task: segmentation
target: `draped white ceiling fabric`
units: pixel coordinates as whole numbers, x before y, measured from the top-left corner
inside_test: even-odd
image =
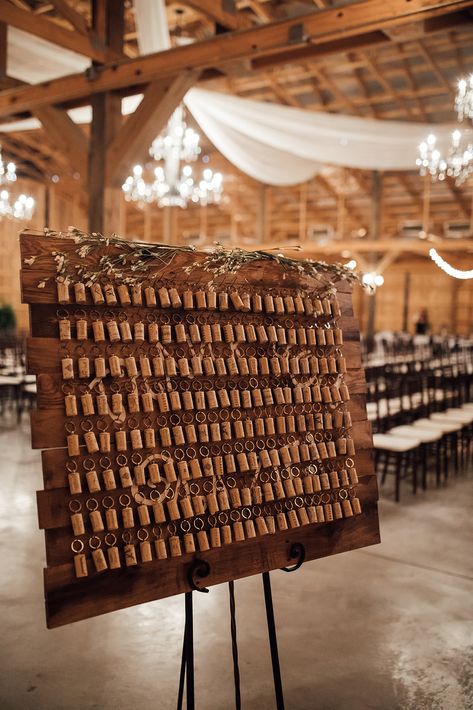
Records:
[[[238,168],[258,181],[272,185],[291,185],[306,181],[315,175],[323,164],[373,170],[413,170],[420,143],[433,129],[438,139],[438,146],[445,154],[453,125],[436,125],[370,119],[311,111],[227,95],[194,87],[187,93],[184,102],[204,133],[221,153]],[[9,73],[16,78],[32,83],[82,71],[89,65],[89,59],[8,27]],[[139,47],[142,54],[159,51],[170,47],[164,0],[134,0]],[[41,126],[36,118],[0,124],[0,132],[30,130]],[[70,117],[77,123],[88,123],[91,119],[91,106],[69,110]],[[124,98],[121,110],[124,115],[134,112],[143,95]]]

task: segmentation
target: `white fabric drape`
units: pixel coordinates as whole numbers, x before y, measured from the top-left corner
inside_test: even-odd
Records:
[[[324,113],[317,113],[290,107],[250,100],[200,89],[191,89],[185,97],[186,105],[210,140],[227,159],[259,181],[274,185],[293,184],[306,180],[314,174],[321,163],[369,170],[413,170],[418,152],[418,145],[432,129],[432,125],[426,124],[369,119]],[[440,148],[446,148],[453,125],[443,125],[434,127]]]

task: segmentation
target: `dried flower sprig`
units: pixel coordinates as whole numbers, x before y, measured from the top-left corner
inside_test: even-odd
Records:
[[[75,250],[76,258],[69,253],[57,251],[52,252],[56,265],[56,280],[72,282],[79,280],[89,286],[96,281],[113,278],[130,285],[155,276],[172,262],[177,253],[191,253],[196,251],[195,246],[152,244],[136,241],[127,241],[114,234],[108,237],[97,233],[88,234],[71,226],[66,233],[45,230],[47,236],[72,239],[77,246]],[[257,261],[271,261],[279,264],[286,269],[296,271],[302,275],[313,277],[328,276],[333,283],[339,280],[354,282],[359,280],[359,276],[351,270],[339,264],[334,264],[308,259],[296,259],[286,256],[278,249],[267,251],[260,250],[248,251],[239,248],[227,249],[217,242],[215,248],[193,264],[182,268],[188,275],[195,270],[207,271],[214,276],[233,274],[243,267]],[[88,263],[88,257],[98,251],[100,255],[95,264]],[[46,281],[42,281],[37,287],[44,288]]]

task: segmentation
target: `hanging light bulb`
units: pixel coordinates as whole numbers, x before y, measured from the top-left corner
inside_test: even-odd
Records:
[[[7,163],[4,162],[0,145],[0,187],[4,187],[0,191],[0,217],[6,217],[24,220],[30,220],[33,214],[35,205],[35,201],[32,197],[22,194],[18,197],[12,205],[10,200],[12,199],[9,190],[17,180],[16,167],[15,163],[11,161]]]
[[[473,277],[473,269],[467,270],[459,270],[454,267],[441,257],[435,249],[431,248],[429,251],[429,255],[436,265],[444,271],[448,275],[455,278],[463,280],[472,279]]]
[[[457,113],[458,119],[461,123],[465,118],[473,119],[473,72],[467,79],[463,78],[458,83],[457,93],[455,99],[455,109]]]

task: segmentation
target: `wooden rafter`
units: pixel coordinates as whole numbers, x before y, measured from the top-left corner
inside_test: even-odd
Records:
[[[209,40],[134,59],[123,60],[117,64],[105,66],[96,74],[85,76],[81,74],[44,83],[31,87],[7,90],[0,94],[0,116],[73,99],[85,99],[92,94],[115,89],[125,89],[132,92],[137,84],[143,84],[172,75],[191,66],[202,71],[241,59],[274,53],[284,49],[293,51],[308,45],[329,45],[343,33],[344,37],[355,37],[385,27],[444,14],[471,5],[467,0],[412,0],[408,3],[403,0],[391,0],[390,4],[382,0],[364,0],[347,6],[342,11],[329,9],[305,15],[303,20],[285,20],[230,34],[216,37]],[[299,32],[294,42],[289,42],[295,32]],[[13,7],[4,0],[0,0],[0,7],[4,4]]]
[[[220,25],[230,30],[242,29],[251,26],[251,20],[237,10],[235,1],[225,3],[221,0],[185,0],[185,4],[190,6],[203,14]]]
[[[108,49],[94,36],[92,39],[74,30],[70,30],[51,20],[16,7],[7,0],[0,0],[0,16],[3,22],[45,40],[69,50],[79,53],[101,63],[113,61],[121,57],[117,53]]]
[[[146,157],[147,151],[154,138],[158,135],[167,122],[176,107],[198,78],[198,72],[191,70],[181,74],[169,82],[157,82],[149,85],[140,104],[134,113],[129,117],[110,143],[107,149],[107,173],[106,177],[107,185],[117,181],[120,185],[131,169],[132,161],[139,162]]]
[[[51,3],[60,15],[68,21],[76,31],[85,36],[89,35],[87,24],[84,17],[76,10],[72,6],[67,0],[50,0]]]

